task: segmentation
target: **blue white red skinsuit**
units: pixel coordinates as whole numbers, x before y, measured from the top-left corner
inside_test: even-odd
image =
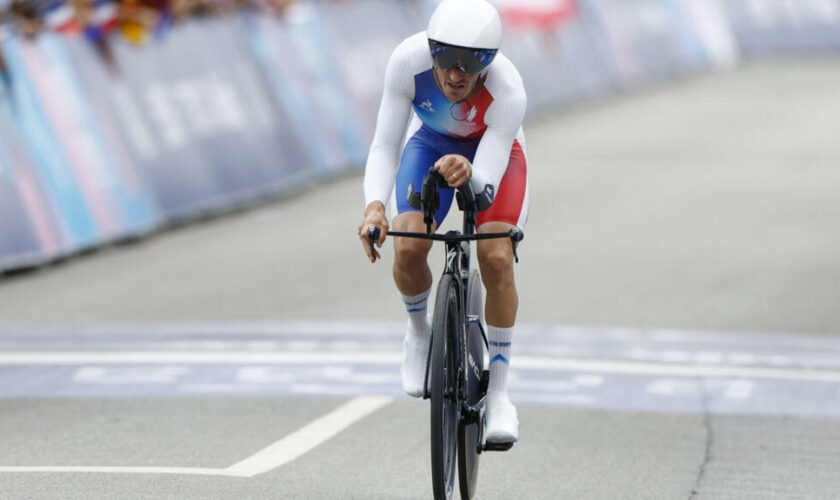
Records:
[[[384,92],[378,116],[376,130],[365,170],[364,187],[366,206],[378,200],[389,208],[392,215],[410,210],[404,200],[408,183],[413,182],[418,190],[423,176],[439,157],[453,152],[465,156],[473,162],[472,188],[480,193],[488,183],[492,185],[496,198],[492,208],[479,214],[478,225],[488,222],[506,222],[524,229],[527,218],[529,199],[524,135],[522,125],[527,100],[521,77],[512,62],[500,52],[488,68],[483,88],[467,100],[452,104],[437,87],[433,72],[433,63],[425,31],[405,39],[394,51],[387,65]],[[441,220],[448,210],[453,190],[442,190],[441,195]]]

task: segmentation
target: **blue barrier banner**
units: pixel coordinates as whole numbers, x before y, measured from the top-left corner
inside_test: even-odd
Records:
[[[579,14],[560,31],[555,44],[549,47],[562,53],[563,61],[574,80],[573,92],[563,97],[563,102],[573,102],[585,98],[599,96],[614,90],[617,86],[617,77],[606,49],[605,34],[599,28],[592,15],[587,11],[578,10]],[[546,103],[547,107],[552,103]]]
[[[16,124],[10,88],[2,86],[2,99],[0,99],[0,269],[34,265],[42,261],[45,257],[59,254],[61,242],[59,238],[61,231],[47,196],[43,189],[32,160]]]
[[[19,190],[21,186],[7,173],[0,173],[0,223],[3,228],[3,238],[0,238],[0,267],[6,268],[21,267],[37,264],[43,259],[44,250],[33,231],[32,221],[24,208]],[[0,151],[0,161],[5,161],[4,151]],[[4,147],[0,143],[0,148]]]
[[[45,199],[33,174],[29,160],[20,154],[20,146],[17,142],[16,133],[12,126],[8,101],[4,99],[0,113],[0,226],[2,230],[0,240],[0,269],[37,264],[46,253],[55,254],[57,250],[54,239],[55,229],[46,213],[44,203]]]
[[[94,169],[90,175],[98,179],[102,184],[103,197],[107,199],[107,205],[102,209],[107,211],[114,217],[110,229],[103,231],[101,239],[108,240],[145,233],[159,224],[158,208],[152,195],[142,181],[137,166],[125,146],[125,139],[118,134],[117,119],[106,97],[112,79],[91,45],[80,39],[65,39],[68,74],[77,97],[75,115],[70,117],[70,136],[64,140],[69,144],[81,141],[85,162]]]
[[[729,20],[722,5],[729,0],[678,0],[679,4],[689,19],[692,29],[700,39],[702,49],[705,53],[710,66],[714,68],[730,68],[737,64],[740,54],[736,39],[733,35]]]
[[[691,13],[687,9],[684,0],[660,0],[662,7],[672,39],[672,66],[680,72],[690,72],[694,70],[704,69],[709,66],[710,58],[703,39],[698,30]]]
[[[294,10],[288,19],[280,21],[266,17],[256,17],[249,33],[252,48],[257,56],[263,70],[271,81],[275,97],[293,118],[303,144],[320,173],[326,174],[346,168],[350,161],[348,150],[358,147],[358,140],[352,125],[352,111],[343,100],[347,93],[341,80],[337,78],[338,62],[326,42],[318,14],[319,4],[304,4]]]
[[[621,0],[598,0],[591,3],[597,13],[605,31],[613,60],[616,64],[622,85],[630,87],[651,81],[663,79],[679,73],[681,68],[678,44],[671,24],[672,20],[665,3],[660,0],[640,0],[632,3]]]
[[[805,1],[783,0],[730,0],[723,3],[734,34],[743,52],[747,55],[774,54],[788,52],[819,52],[840,50],[840,0],[809,0]]]
[[[359,3],[331,3],[327,9],[322,6],[320,13],[323,24],[321,34],[328,38],[336,66],[336,75],[342,82],[346,93],[345,100],[352,117],[345,125],[346,131],[345,144],[355,166],[364,164],[373,135],[376,117],[381,97],[385,67],[392,51],[407,36],[425,29],[425,13],[418,2],[395,2],[391,0],[375,0]],[[371,30],[372,21],[378,19],[388,19],[389,21]]]
[[[114,101],[129,129],[126,133],[143,166],[144,180],[150,188],[167,220],[179,219],[217,210],[300,185],[311,174],[309,161],[299,150],[300,139],[291,128],[292,120],[272,99],[242,33],[243,25],[220,20],[188,23],[171,32],[164,48],[153,46],[141,49],[126,45],[116,46],[117,58],[124,73],[123,81],[115,89]]]
[[[12,78],[12,90],[8,95],[12,100],[13,121],[20,127],[21,135],[32,158],[39,184],[43,187],[56,216],[60,219],[61,233],[56,235],[57,247],[69,251],[97,243],[101,237],[100,225],[110,226],[110,214],[100,212],[98,220],[94,214],[95,208],[104,209],[102,205],[92,208],[91,200],[101,200],[99,186],[102,181],[92,177],[84,162],[83,153],[69,143],[73,133],[72,115],[79,105],[68,76],[68,62],[63,41],[58,37],[46,35],[38,38],[35,43],[11,36],[4,41],[4,51]],[[67,98],[63,91],[56,87],[56,82],[67,83]]]
[[[607,46],[606,34],[587,1],[579,1],[577,9],[553,29],[544,29],[537,31],[515,31],[505,36],[503,50],[516,65],[523,77],[529,101],[529,112],[554,110],[559,105],[567,105],[584,98],[603,94],[615,88],[619,79]]]
[[[198,209],[194,205],[214,198],[223,188],[209,172],[202,152],[191,144],[205,134],[214,134],[236,124],[237,115],[220,110],[213,102],[216,94],[227,91],[203,65],[200,56],[194,59],[195,51],[181,42],[189,40],[189,25],[169,32],[165,51],[155,44],[137,47],[115,42],[114,49],[122,74],[116,89],[125,114],[132,113],[136,149],[142,143],[141,158],[144,181],[155,195],[163,212],[174,217],[184,216]]]

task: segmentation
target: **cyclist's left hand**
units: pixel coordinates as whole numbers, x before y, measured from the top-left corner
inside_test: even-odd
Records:
[[[442,156],[434,165],[435,170],[442,174],[450,186],[454,188],[459,187],[469,180],[472,174],[472,164],[467,158],[461,155],[453,154]]]

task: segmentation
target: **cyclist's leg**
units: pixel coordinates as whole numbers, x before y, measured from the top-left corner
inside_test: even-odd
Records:
[[[431,328],[427,314],[427,305],[432,283],[432,275],[426,259],[433,242],[418,239],[394,237],[395,256],[393,270],[394,279],[407,311],[408,319],[401,372],[404,391],[411,396],[420,397],[423,393],[426,362]],[[396,180],[397,205],[398,213],[392,221],[393,231],[424,232],[426,229],[421,212],[409,206],[405,198],[409,184],[413,184],[416,191],[420,189],[423,178],[440,155],[436,146],[435,135],[421,127],[411,138],[404,149]],[[453,190],[440,190],[441,206],[435,218],[437,227],[446,215],[453,196]]]
[[[395,258],[393,268],[394,281],[400,293],[409,297],[429,290],[432,283],[432,274],[427,262],[427,256],[432,246],[432,241],[408,238],[394,237]],[[403,232],[425,232],[422,213],[412,211],[398,214],[392,221],[392,230]]]
[[[514,277],[514,253],[509,239],[494,239],[478,241],[478,257],[483,282],[487,292],[485,307],[491,363],[487,407],[487,440],[501,442],[518,440],[518,421],[515,408],[510,402],[507,395],[507,378],[510,359],[510,349],[518,305],[518,298]],[[515,226],[524,229],[528,211],[527,167],[524,152],[518,142],[514,142],[508,168],[499,186],[495,202],[489,210],[480,213],[477,221],[479,233],[506,232]]]
[[[485,308],[485,321],[490,325],[502,328],[510,328],[514,326],[518,305],[518,296],[516,290],[513,265],[514,261],[514,256],[510,239],[491,239],[478,241],[478,257],[482,280],[485,286],[486,293]],[[505,222],[489,222],[482,225],[478,231],[480,233],[500,233],[507,232],[514,226]]]
[[[421,212],[408,204],[406,197],[408,186],[413,183],[415,191],[419,191],[424,177],[430,168],[442,155],[440,151],[440,137],[425,127],[421,127],[405,145],[396,178],[395,188],[398,214],[392,221],[392,227],[394,231],[425,232],[426,228]],[[432,245],[431,241],[408,238],[394,237],[395,248],[394,277],[398,289],[405,295],[415,295],[430,289],[432,282],[432,275],[426,259]],[[454,194],[453,189],[439,189],[440,199],[440,207],[435,216],[434,229],[442,222],[449,210]]]
[[[488,324],[503,328],[513,327],[515,320],[518,303],[513,271],[514,255],[510,241],[506,239],[492,239],[478,241],[478,256],[482,277],[487,293],[485,308],[485,317]],[[500,183],[494,203],[489,210],[480,213],[477,219],[478,233],[506,232],[516,226],[523,230],[527,219],[529,201],[527,177],[527,164],[523,150],[517,140],[513,146],[508,167]]]

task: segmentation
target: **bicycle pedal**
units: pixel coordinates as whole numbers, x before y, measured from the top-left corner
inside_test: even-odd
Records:
[[[514,446],[515,442],[499,442],[497,443],[493,442],[489,442],[484,444],[484,451],[489,451],[502,452],[510,450]]]

